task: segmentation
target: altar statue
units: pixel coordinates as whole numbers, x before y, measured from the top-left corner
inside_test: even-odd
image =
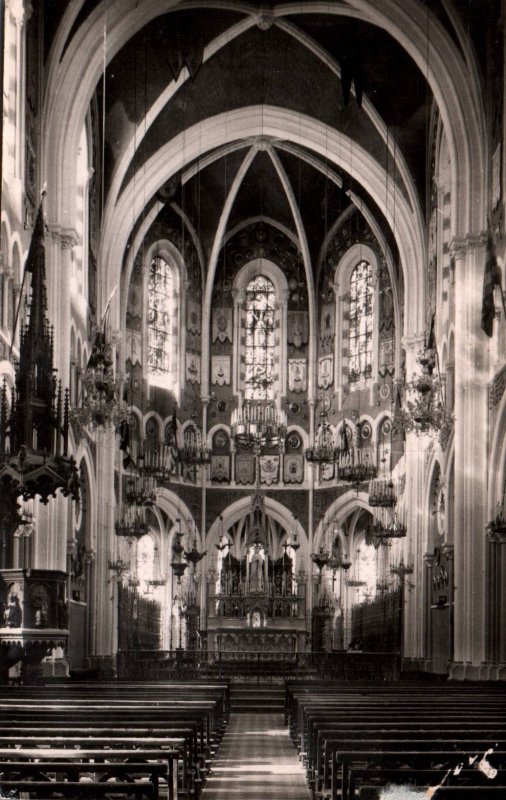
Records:
[[[262,547],[258,545],[255,545],[252,557],[250,563],[250,590],[253,592],[261,592],[264,588],[264,569],[262,553]]]

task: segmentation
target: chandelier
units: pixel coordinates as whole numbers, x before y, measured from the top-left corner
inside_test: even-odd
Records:
[[[204,442],[202,433],[197,423],[196,415],[194,415],[184,432],[183,445],[178,454],[180,461],[187,466],[198,465],[204,465],[210,463],[211,457],[210,450]]]
[[[125,573],[129,571],[130,567],[128,563],[120,558],[118,558],[113,561],[111,560],[108,561],[108,569],[115,574],[115,577],[118,582],[120,581]]]
[[[231,430],[232,436],[239,445],[246,448],[283,448],[287,427],[286,413],[272,404],[260,404],[253,405],[247,400],[242,407],[233,410],[231,417]]]
[[[138,473],[147,479],[151,479],[156,483],[159,481],[163,481],[168,479],[173,468],[174,463],[171,445],[164,443],[158,443],[156,447],[145,450],[140,454],[137,463]]]
[[[184,534],[181,530],[181,520],[179,516],[176,520],[179,529],[175,533],[174,541],[172,547],[172,559],[170,564],[174,574],[176,576],[178,584],[180,584],[185,571],[188,565],[187,561],[183,560],[184,548],[182,541]]]
[[[23,282],[27,273],[31,273],[31,293],[28,324],[21,329],[19,359],[15,364],[15,386],[9,391],[5,382],[2,387],[0,401],[0,503],[3,518],[16,527],[19,522],[17,499],[21,496],[25,501],[39,496],[44,505],[60,489],[65,497],[70,496],[77,501],[79,497],[79,475],[74,458],[69,455],[69,394],[55,378],[55,370],[53,365],[54,345],[53,331],[46,317],[44,224],[41,204],[39,208],[25,268]]]
[[[160,562],[159,548],[155,545],[154,549],[153,570],[153,578],[146,580],[147,587],[156,588],[164,586],[166,583],[166,579],[162,576],[162,572]]]
[[[397,500],[394,484],[392,479],[378,479],[370,481],[368,495],[368,503],[370,507],[390,508],[396,506]]]
[[[453,414],[446,409],[444,380],[442,379],[436,366],[436,352],[425,347],[416,359],[421,368],[421,374],[405,384],[404,389],[404,406],[396,412],[393,422],[394,428],[404,433],[413,432],[418,435],[431,434],[438,434],[441,442],[447,441],[453,425]]]
[[[413,565],[406,565],[402,557],[401,560],[397,565],[390,567],[391,574],[397,576],[400,580],[402,585],[408,575],[412,575],[414,570]]]
[[[117,536],[135,539],[139,539],[148,533],[149,528],[144,516],[144,510],[138,506],[130,505],[123,506],[121,516],[115,521],[115,531]]]
[[[126,484],[125,496],[128,504],[134,506],[151,506],[155,504],[156,500],[156,494],[157,486],[155,478],[151,475],[145,474],[141,472],[133,472],[127,477]]]
[[[354,444],[350,446],[350,435],[347,428],[346,423],[344,423],[341,434],[342,438],[342,446],[338,449],[336,454],[337,474],[337,479],[341,481],[347,482],[358,486],[362,482],[376,478],[378,471],[375,462],[374,452],[372,447],[360,447],[360,425],[357,424],[355,440]]]
[[[319,551],[311,554],[311,559],[317,566],[321,574],[323,567],[333,571],[333,575],[338,569],[349,570],[352,563],[347,549],[342,554],[334,551],[334,547],[332,543],[332,535],[336,528],[337,523],[333,519],[327,526],[325,533],[325,543],[319,547]]]
[[[305,458],[310,463],[316,464],[333,463],[338,456],[338,451],[335,447],[333,434],[331,425],[325,418],[318,426],[315,436],[313,445],[305,450]]]
[[[195,571],[196,566],[205,555],[206,555],[207,551],[200,552],[197,547],[197,531],[194,519],[192,519],[190,525],[190,531],[191,529],[193,534],[191,537],[192,545],[190,550],[184,552],[184,556],[187,561],[192,565]],[[194,506],[193,512],[194,516],[196,512],[196,506]]]
[[[92,350],[87,366],[82,376],[80,405],[72,409],[72,422],[81,428],[87,426],[95,428],[117,427],[121,422],[124,416],[120,404],[120,380],[114,375],[113,362],[111,356],[111,346],[107,341],[103,326],[94,330]]]
[[[407,532],[407,528],[405,524],[401,522],[394,510],[386,519],[382,520],[377,518],[371,526],[371,530],[373,541],[379,541],[396,538],[404,538]]]

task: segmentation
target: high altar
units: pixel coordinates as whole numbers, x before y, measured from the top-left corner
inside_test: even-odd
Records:
[[[237,652],[290,653],[303,652],[305,648],[306,614],[305,577],[303,573],[294,573],[297,546],[286,542],[279,548],[285,551],[279,558],[270,555],[265,539],[256,530],[254,538],[247,536],[237,556],[233,556],[233,542],[223,541],[217,546],[220,551],[216,572],[211,574],[208,583],[207,607],[208,611],[207,640],[209,650],[227,653]]]

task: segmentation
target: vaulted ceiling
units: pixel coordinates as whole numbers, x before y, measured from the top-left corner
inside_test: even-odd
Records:
[[[337,3],[343,14],[327,14],[322,3],[310,2],[287,7],[271,2],[255,6],[242,3],[204,2],[171,4],[171,9],[148,22],[113,56],[97,86],[98,105],[104,109],[105,140],[104,195],[112,204],[141,175],[151,156],[179,134],[185,149],[185,131],[199,124],[205,141],[207,120],[249,106],[267,106],[286,109],[301,115],[301,128],[309,117],[345,135],[352,142],[346,160],[353,163],[353,147],[368,154],[385,172],[387,181],[394,181],[411,203],[416,199],[422,215],[426,213],[428,136],[433,97],[425,77],[405,50],[389,33],[351,12],[346,3]],[[351,202],[360,208],[365,207],[382,229],[395,257],[395,240],[381,212],[372,199],[366,180],[359,186],[344,169],[337,169],[326,157],[279,138],[262,142],[259,136],[210,151],[166,183],[154,197],[144,197],[146,209],[157,200],[174,205],[196,230],[204,253],[209,258],[227,197],[244,160],[250,156],[251,161],[236,192],[225,227],[225,233],[251,219],[264,216],[297,236],[302,226],[313,266],[329,230]],[[429,0],[427,8],[454,38],[456,34],[445,3]],[[98,0],[84,0],[66,45],[99,5]],[[480,50],[485,23],[464,3],[459,11],[472,21]],[[56,27],[56,21],[66,3],[56,1],[46,23],[47,50]]]

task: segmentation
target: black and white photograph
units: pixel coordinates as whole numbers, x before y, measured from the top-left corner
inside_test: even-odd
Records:
[[[0,73],[2,77],[0,287],[0,798],[30,800],[506,800],[506,0],[0,0]]]

